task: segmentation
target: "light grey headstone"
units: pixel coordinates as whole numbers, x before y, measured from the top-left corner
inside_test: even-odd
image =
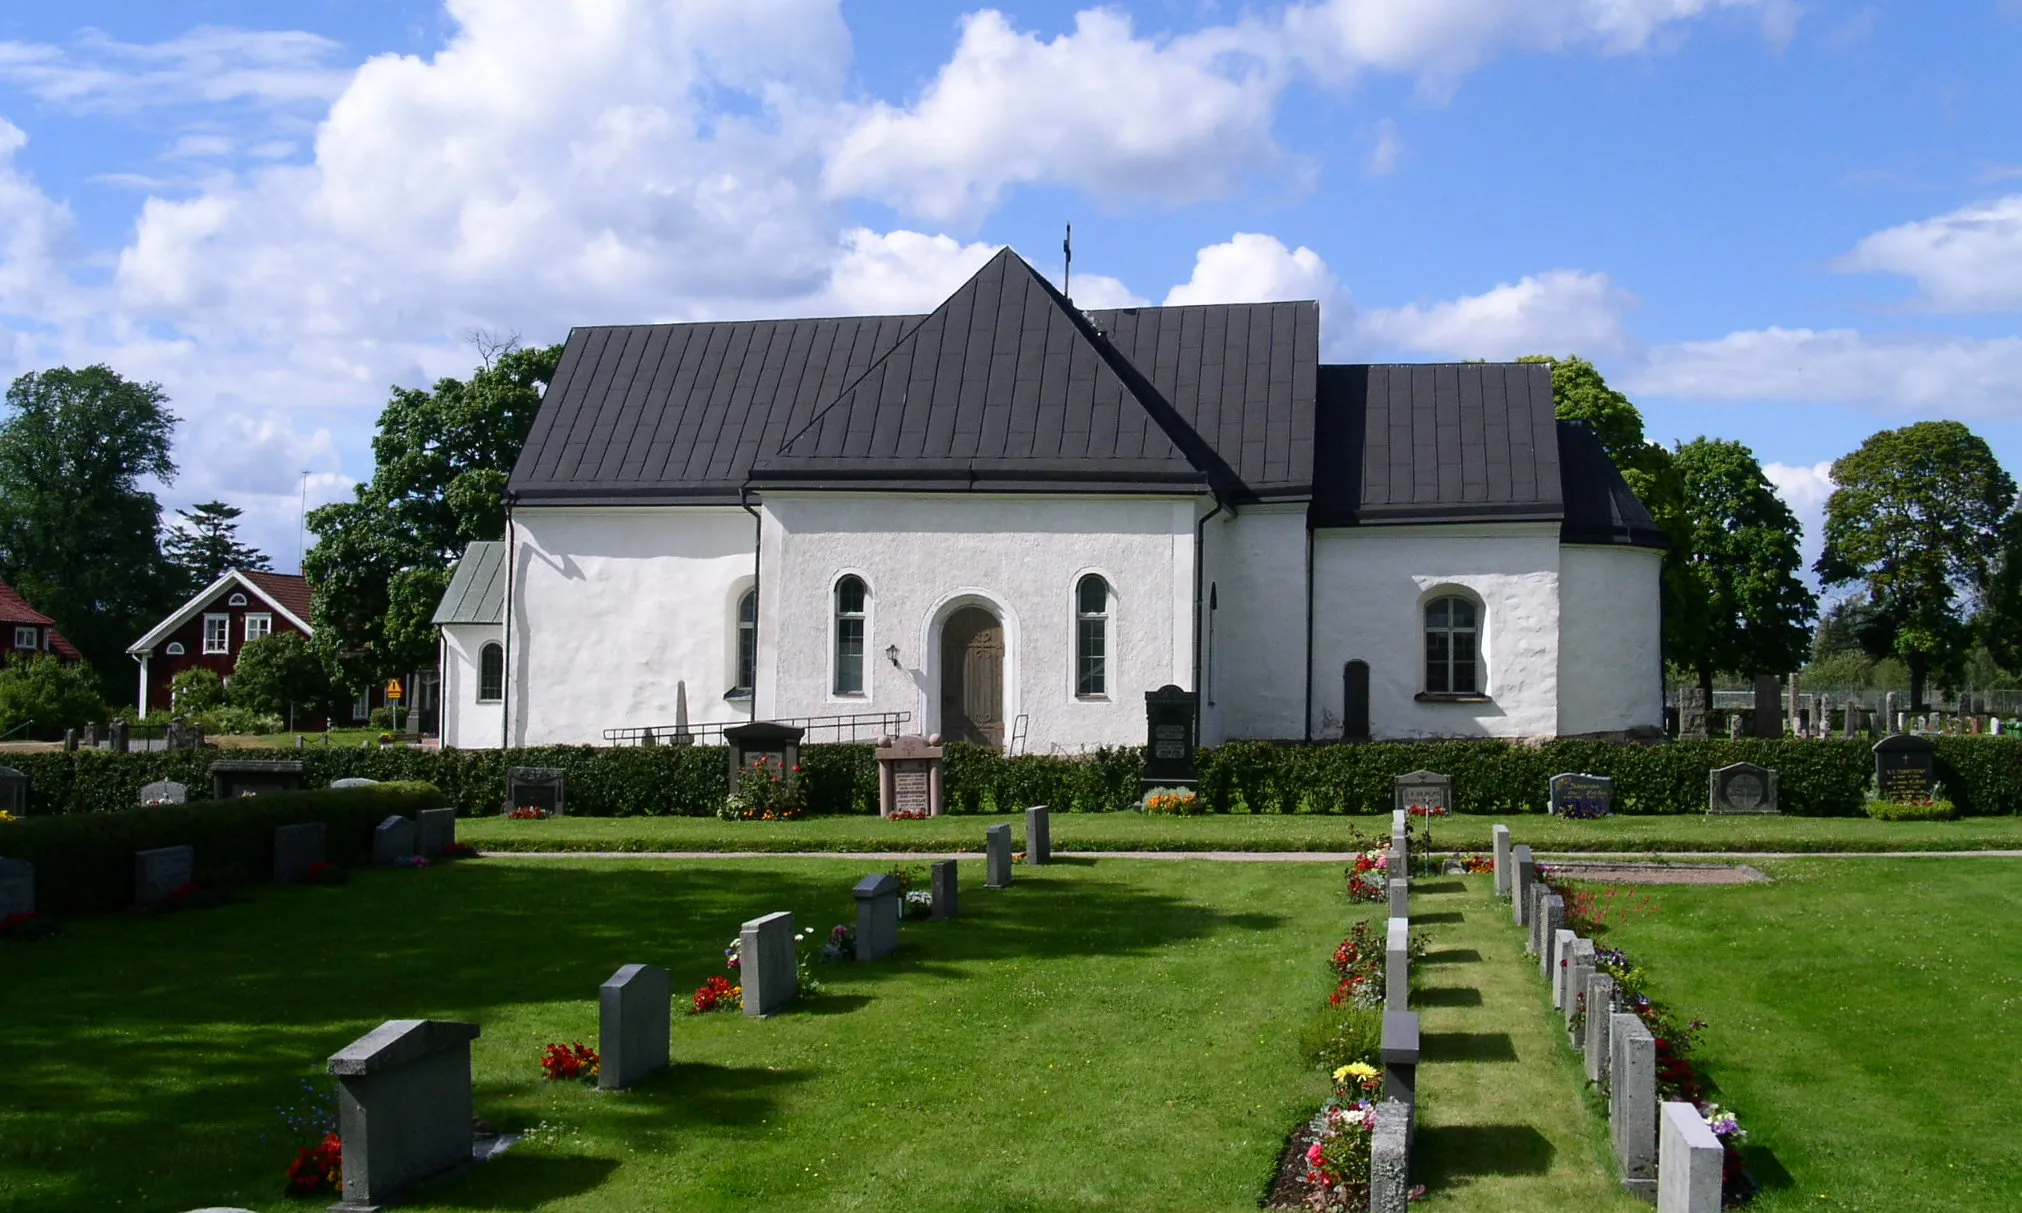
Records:
[[[328,1067],[339,1083],[339,1130],[342,1142],[342,1201],[333,1210],[368,1210],[401,1200],[415,1183],[457,1171],[471,1162],[473,1106],[470,1042],[480,1034],[479,1025],[452,1021],[398,1020],[388,1021],[329,1058]]]
[[[138,795],[138,803],[143,806],[151,804],[185,804],[188,800],[188,790],[185,784],[173,781],[157,781],[142,786]]]
[[[1585,1047],[1584,1034],[1574,1032],[1575,1018],[1581,1008],[1588,989],[1588,980],[1594,969],[1595,946],[1591,940],[1576,936],[1571,943],[1570,957],[1564,968],[1564,995],[1563,1008],[1565,1026],[1573,1049],[1577,1052],[1583,1052]]]
[[[1393,876],[1388,881],[1388,896],[1389,916],[1394,919],[1409,919],[1409,884],[1405,878]]]
[[[1410,1107],[1402,1102],[1386,1099],[1375,1105],[1375,1125],[1371,1139],[1370,1213],[1406,1213],[1410,1200],[1409,1145]]]
[[[666,970],[647,964],[629,964],[620,968],[600,988],[599,1087],[603,1089],[625,1089],[668,1067],[670,1057],[671,1009],[671,979]]]
[[[1615,1012],[1610,1018],[1609,1107],[1611,1139],[1621,1168],[1625,1190],[1647,1198],[1654,1198],[1656,1169],[1656,1055],[1654,1038],[1640,1019],[1633,1014]]]
[[[1012,843],[1011,828],[1007,823],[988,827],[986,831],[986,888],[1001,889],[1010,887],[1012,880]]]
[[[1778,815],[1777,790],[1777,772],[1745,761],[1709,771],[1708,813],[1722,815]]]
[[[1615,981],[1607,972],[1594,971],[1588,979],[1583,1048],[1586,1077],[1594,1083],[1604,1082],[1608,1076],[1609,1043],[1608,1036],[1610,1020],[1614,1010]]]
[[[875,961],[895,951],[898,945],[901,886],[891,874],[876,874],[863,877],[852,889],[857,909],[855,959],[860,962]]]
[[[1401,1011],[1408,1010],[1410,981],[1409,958],[1409,919],[1394,916],[1388,919],[1386,933],[1385,1010]]]
[[[328,786],[333,789],[343,789],[372,786],[376,786],[380,781],[368,778],[358,777],[347,777],[332,781]]]
[[[953,920],[959,913],[958,865],[956,860],[943,860],[931,864],[932,920],[939,921]]]
[[[1524,951],[1527,956],[1535,956],[1540,954],[1539,942],[1540,926],[1543,920],[1543,906],[1545,898],[1549,896],[1549,890],[1536,882],[1527,885],[1528,907],[1522,917],[1525,927]]]
[[[1050,814],[1047,806],[1036,806],[1026,809],[1026,855],[1028,864],[1041,865],[1050,863],[1051,852],[1050,839]]]
[[[35,878],[34,865],[28,861],[0,858],[0,919],[17,914],[35,913]]]
[[[1421,769],[1393,778],[1393,812],[1408,812],[1412,808],[1431,810],[1451,810],[1452,780],[1449,776]]]
[[[194,848],[186,845],[136,851],[134,857],[134,882],[136,903],[150,906],[165,899],[176,889],[193,881]]]
[[[301,879],[312,865],[326,861],[327,828],[324,822],[308,822],[275,827],[274,838],[273,878],[275,883],[291,883]]]
[[[1393,838],[1408,831],[1408,813],[1406,809],[1399,807],[1393,809],[1392,826],[1392,834]]]
[[[794,919],[790,912],[777,912],[745,922],[741,927],[740,972],[743,988],[742,1010],[746,1016],[763,1017],[776,1013],[794,1001],[798,993],[798,974]]]
[[[1516,925],[1526,926],[1530,923],[1531,905],[1531,892],[1535,879],[1535,862],[1531,848],[1527,844],[1515,846],[1512,851],[1512,884],[1513,918]]]
[[[446,807],[419,811],[416,816],[420,854],[432,858],[443,854],[456,842],[456,825],[457,813],[454,808]]]
[[[1667,1102],[1662,1105],[1659,1147],[1657,1213],[1720,1213],[1722,1206],[1722,1183],[1725,1157],[1722,1145],[1692,1104],[1684,1102]]]
[[[1494,862],[1495,893],[1499,897],[1507,898],[1511,895],[1514,875],[1512,868],[1511,833],[1506,825],[1499,824],[1492,827]]]
[[[1902,732],[1902,728],[1897,693],[1891,690],[1884,695],[1884,719],[1883,728],[1890,733]]]
[[[1554,1008],[1563,1008],[1567,1000],[1567,984],[1570,965],[1570,955],[1574,942],[1578,937],[1572,930],[1561,927],[1553,930],[1550,963],[1548,971],[1552,992],[1552,1004]]]
[[[373,842],[373,862],[377,865],[390,865],[412,858],[417,854],[418,830],[413,820],[396,815],[390,815],[375,828]]]
[[[1562,930],[1565,919],[1565,908],[1563,898],[1547,891],[1540,901],[1537,936],[1541,975],[1551,981],[1557,958],[1555,950],[1557,935]]]

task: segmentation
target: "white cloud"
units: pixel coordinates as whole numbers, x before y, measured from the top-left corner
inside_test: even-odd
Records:
[[[1735,332],[1717,340],[1674,344],[1651,349],[1647,365],[1625,376],[1624,387],[1636,394],[1701,400],[1784,401],[1856,406],[1879,412],[1967,418],[2005,418],[2014,416],[2016,384],[2022,383],[2022,338],[1978,339],[1917,334],[1875,335],[1854,330],[1773,329]]]
[[[1826,502],[1835,487],[1830,477],[1831,462],[1822,462],[1808,466],[1772,462],[1762,465],[1762,471],[1780,497],[1796,516],[1801,528],[1800,555],[1807,578],[1822,549]]]
[[[72,109],[126,111],[165,104],[243,102],[273,105],[328,102],[343,89],[347,73],[329,64],[341,47],[329,39],[301,31],[258,31],[205,26],[157,44],[124,43],[95,30],[85,30],[68,48],[38,43],[0,42],[0,81],[21,88],[39,101]]]
[[[1400,151],[1400,145],[1395,120],[1385,117],[1377,123],[1375,140],[1367,164],[1367,171],[1374,176],[1388,175],[1394,172]]]
[[[27,144],[27,134],[4,118],[0,118],[0,316],[43,325],[55,319],[59,297],[68,294],[61,265],[73,236],[74,224],[68,209],[47,197],[31,177],[15,164],[15,157]]]
[[[1634,347],[1623,318],[1636,305],[1632,295],[1614,286],[1605,274],[1557,269],[1499,285],[1481,294],[1430,304],[1366,310],[1357,321],[1357,344],[1457,358],[1503,360],[1534,353],[1571,353],[1586,357],[1620,354]]]
[[[844,250],[833,271],[827,297],[837,315],[911,314],[932,310],[1002,247],[981,242],[965,244],[951,237],[901,230],[883,234],[859,227],[844,234]]]
[[[1164,301],[1167,306],[1179,305],[1313,299],[1327,302],[1342,297],[1339,282],[1318,254],[1304,245],[1293,251],[1273,236],[1239,232],[1226,242],[1199,249],[1190,281],[1171,288]]]
[[[1843,271],[1894,274],[1913,278],[1921,290],[1923,303],[1934,310],[1958,313],[2022,309],[2022,195],[2012,195],[1990,202],[1978,203],[1929,219],[1908,223],[1868,235],[1834,265]]]

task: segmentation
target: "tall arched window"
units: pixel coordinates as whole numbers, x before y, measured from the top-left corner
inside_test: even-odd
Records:
[[[838,695],[860,695],[864,693],[864,653],[867,598],[868,594],[865,582],[857,576],[849,575],[837,582],[835,590],[835,631],[834,692]]]
[[[1103,577],[1090,573],[1077,582],[1075,598],[1076,630],[1076,695],[1085,699],[1107,695],[1107,627],[1109,619],[1109,587]]]
[[[1431,694],[1476,695],[1485,684],[1485,675],[1480,658],[1478,608],[1475,602],[1464,597],[1454,595],[1438,598],[1427,604],[1425,612],[1426,693]]]
[[[739,600],[736,629],[736,671],[733,692],[751,692],[755,679],[757,615],[757,592],[755,588],[746,592]]]
[[[504,676],[504,656],[502,644],[495,642],[488,642],[480,647],[477,701],[482,702],[498,702],[502,700]]]

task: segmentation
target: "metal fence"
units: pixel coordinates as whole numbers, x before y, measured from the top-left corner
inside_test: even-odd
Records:
[[[787,718],[757,722],[743,721],[697,724],[675,724],[604,729],[602,738],[611,745],[724,744],[724,729],[748,723],[770,723],[803,729],[803,743],[825,742],[846,743],[872,742],[883,736],[899,733],[912,717],[910,710]]]

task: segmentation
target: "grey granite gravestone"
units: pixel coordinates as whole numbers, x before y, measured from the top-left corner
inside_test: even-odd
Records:
[[[1563,1009],[1567,1000],[1567,987],[1573,943],[1578,937],[1574,931],[1562,927],[1552,932],[1551,961],[1548,973],[1552,991],[1552,1004],[1555,1009]]]
[[[1513,882],[1511,839],[1511,833],[1506,825],[1499,824],[1492,827],[1494,866],[1494,885],[1496,896],[1506,898],[1511,895]]]
[[[1884,717],[1881,730],[1886,733],[1895,733],[1901,731],[1897,691],[1889,691],[1884,694]]]
[[[1011,829],[1007,823],[988,827],[986,831],[986,889],[1001,889],[1010,887],[1012,880],[1012,848]]]
[[[10,767],[0,766],[0,810],[18,817],[26,814],[30,797],[31,781],[29,775]]]
[[[1679,739],[1684,740],[1707,740],[1709,736],[1708,723],[1709,704],[1706,690],[1697,686],[1690,686],[1680,690],[1680,718]]]
[[[422,855],[432,858],[444,854],[456,841],[456,824],[457,812],[454,808],[445,807],[418,811],[416,817],[419,850]]]
[[[67,728],[64,733],[63,744],[63,752],[75,752],[79,747],[78,734],[75,728]]]
[[[1875,766],[1874,776],[1880,795],[1885,799],[1897,801],[1920,800],[1931,798],[1935,781],[1936,744],[1927,737],[1907,734],[1897,734],[1885,738],[1872,747]]]
[[[1535,880],[1535,863],[1532,850],[1528,844],[1514,846],[1512,853],[1512,889],[1513,917],[1516,925],[1525,926],[1529,924],[1532,907],[1531,898]]]
[[[123,719],[115,719],[108,724],[108,747],[112,752],[123,753],[129,752],[130,744],[128,722]]]
[[[1451,808],[1451,777],[1425,770],[1417,770],[1393,778],[1393,806],[1396,811],[1408,813],[1412,809],[1447,811]]]
[[[1576,1018],[1581,1013],[1588,988],[1588,981],[1594,970],[1595,947],[1591,940],[1576,936],[1572,942],[1570,957],[1565,967],[1563,1014],[1569,1040],[1575,1052],[1584,1052],[1584,1034],[1576,1030]],[[1579,1020],[1577,1026],[1584,1027],[1584,1020]]]
[[[904,735],[883,740],[873,753],[879,773],[880,817],[890,818],[894,812],[923,813],[930,817],[942,815],[944,798],[944,765],[945,747],[919,735]]]
[[[1804,711],[1801,705],[1800,678],[1798,673],[1794,672],[1789,675],[1787,682],[1787,703],[1786,718],[1791,734],[1800,737],[1807,736],[1807,730]]]
[[[1611,777],[1577,773],[1563,773],[1553,776],[1549,783],[1550,811],[1552,815],[1585,818],[1609,816],[1612,812],[1613,782]]]
[[[1742,716],[1737,712],[1731,712],[1727,718],[1727,734],[1729,740],[1740,740],[1744,734]]]
[[[1146,693],[1147,743],[1139,793],[1140,799],[1156,788],[1195,789],[1199,781],[1195,755],[1197,732],[1198,698],[1196,693],[1170,684]]]
[[[959,915],[958,862],[952,859],[935,862],[931,865],[932,921],[944,921],[955,919]]]
[[[138,804],[143,807],[154,805],[179,805],[188,803],[188,790],[185,784],[173,781],[159,781],[142,785],[138,795]]]
[[[137,851],[134,855],[134,883],[136,903],[144,906],[155,904],[165,899],[177,889],[193,882],[194,847],[183,845]]]
[[[222,800],[281,791],[301,790],[303,783],[303,764],[293,760],[226,759],[211,763],[208,770],[212,780],[212,798]]]
[[[560,768],[520,767],[514,766],[507,769],[506,810],[532,808],[544,810],[551,816],[565,815],[566,771]],[[731,788],[735,791],[735,780]]]
[[[0,920],[18,914],[35,913],[35,882],[34,865],[28,861],[0,858]]]
[[[413,858],[417,853],[417,828],[411,819],[391,814],[375,827],[373,838],[373,864],[383,866],[397,864]]]
[[[1551,980],[1557,962],[1556,943],[1559,933],[1564,930],[1565,914],[1564,900],[1561,896],[1547,892],[1541,900],[1537,936],[1541,975]]]
[[[1708,813],[1715,815],[1779,815],[1776,771],[1742,761],[1709,771]]]
[[[473,1107],[470,1042],[481,1034],[478,1024],[448,1021],[394,1020],[383,1024],[330,1057],[327,1069],[338,1080],[339,1130],[342,1143],[342,1201],[329,1207],[336,1213],[367,1213],[404,1198],[415,1183],[458,1171],[471,1163]]]
[[[625,1089],[668,1067],[670,1058],[671,1009],[671,979],[667,971],[651,964],[627,964],[618,969],[599,989],[600,1026],[598,1087],[608,1090]]]
[[[340,789],[375,786],[381,781],[362,777],[347,777],[332,781],[328,786],[333,789]]]
[[[1406,1104],[1407,1138],[1415,1136],[1416,1088],[1416,1070],[1420,1057],[1420,1016],[1415,1012],[1386,1010],[1383,1016],[1380,1049],[1383,1077],[1382,1098]]]
[[[1656,1058],[1654,1038],[1641,1020],[1633,1014],[1618,1012],[1610,1016],[1609,1111],[1611,1139],[1622,1170],[1624,1189],[1647,1199],[1654,1197],[1656,1164]]]
[[[1051,852],[1050,839],[1050,814],[1047,806],[1036,806],[1026,809],[1026,855],[1028,864],[1039,865],[1050,863]]]
[[[1759,674],[1754,679],[1754,710],[1753,714],[1754,736],[1760,739],[1781,739],[1784,734],[1784,724],[1781,714],[1780,693],[1780,680],[1774,674]]]
[[[1409,1148],[1410,1107],[1399,1101],[1386,1099],[1376,1105],[1374,1127],[1371,1140],[1370,1213],[1406,1213],[1410,1203]]]
[[[1658,1213],[1721,1213],[1725,1151],[1718,1139],[1691,1103],[1672,1101],[1661,1105],[1657,1205]]]
[[[1596,971],[1589,974],[1585,1007],[1584,1036],[1584,1056],[1586,1075],[1589,1081],[1599,1083],[1607,1080],[1609,1051],[1608,1033],[1611,1016],[1614,1012],[1615,981],[1607,972]]]
[[[1409,1005],[1409,922],[1406,918],[1392,917],[1387,920],[1385,975],[1385,1010],[1406,1011]]]
[[[764,1017],[776,1013],[794,1001],[798,993],[798,971],[794,919],[790,912],[777,912],[742,923],[740,937],[740,975],[744,989],[742,1006],[745,1016]]]
[[[857,909],[855,959],[860,962],[875,961],[895,951],[898,944],[901,885],[890,873],[864,876],[852,889]]]
[[[307,822],[274,827],[273,877],[274,883],[290,883],[300,880],[313,865],[324,862],[326,858],[327,827],[324,822]]]
[[[1405,878],[1393,876],[1388,881],[1388,895],[1389,917],[1397,919],[1409,919],[1409,883]]]

